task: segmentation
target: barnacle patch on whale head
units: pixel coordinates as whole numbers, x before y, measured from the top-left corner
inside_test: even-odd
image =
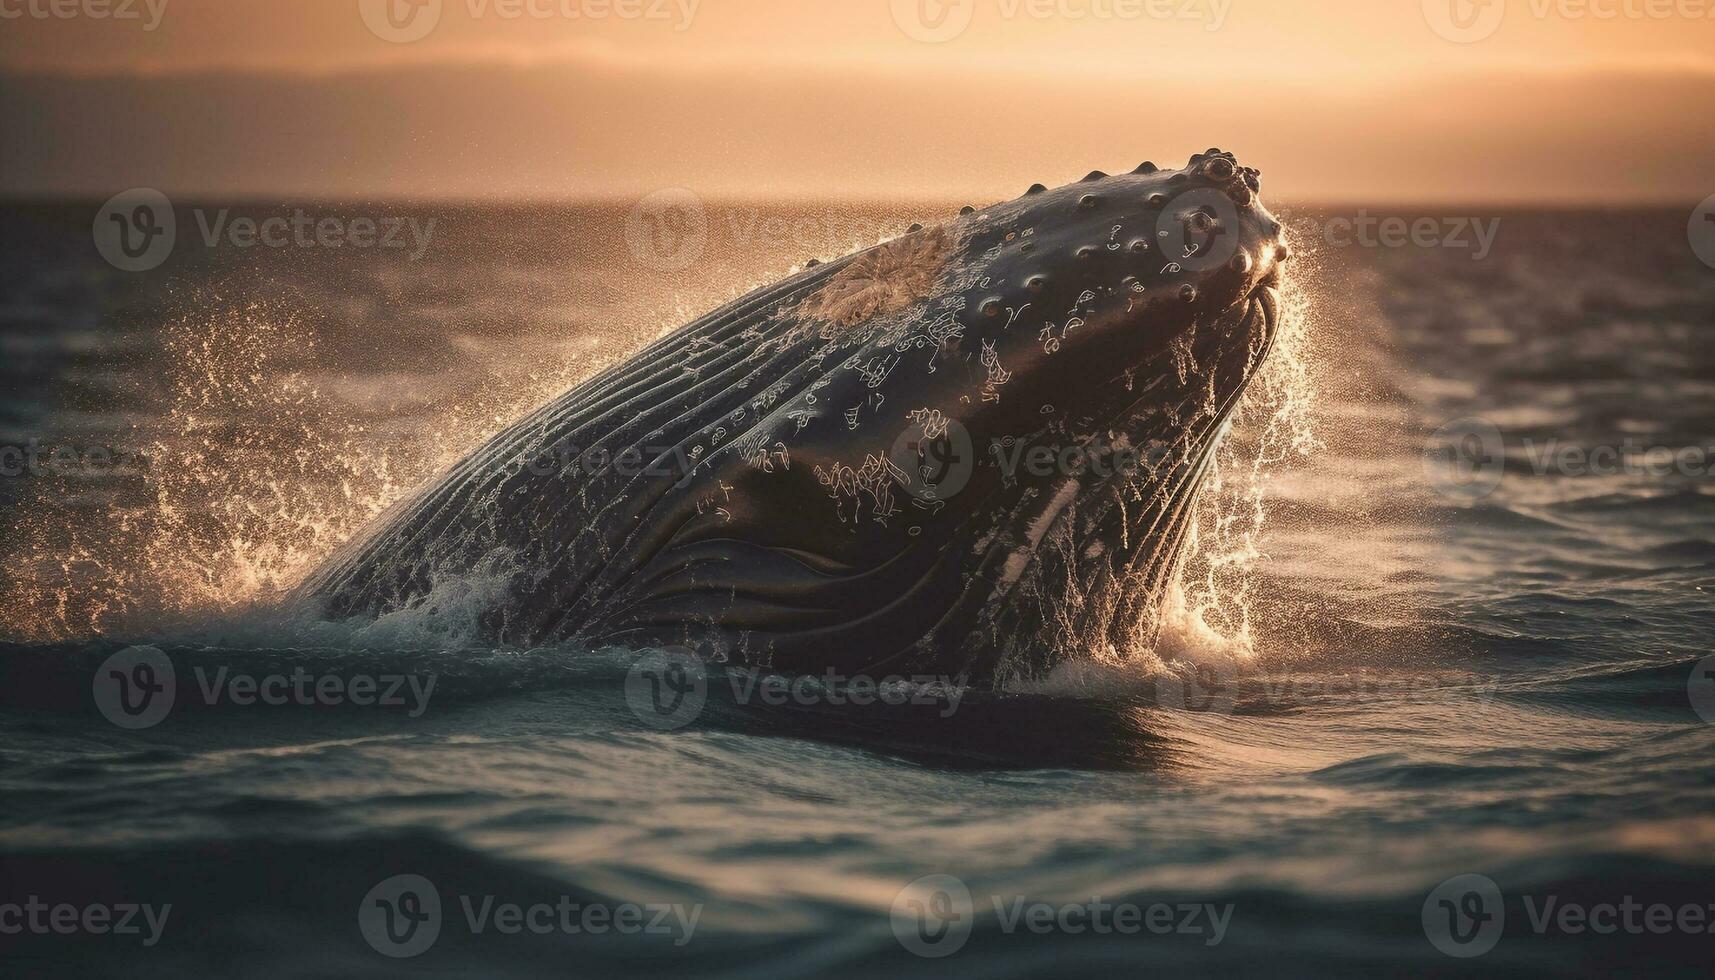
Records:
[[[894,239],[859,255],[802,303],[798,311],[805,317],[827,321],[842,326],[854,326],[878,315],[894,312],[928,300],[936,294],[943,270],[956,244],[944,227],[936,226]]]

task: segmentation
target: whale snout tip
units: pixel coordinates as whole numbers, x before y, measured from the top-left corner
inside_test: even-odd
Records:
[[[1256,243],[1256,262],[1272,280],[1279,282],[1280,266],[1289,261],[1294,253],[1285,236],[1285,228],[1263,206],[1261,200],[1261,171],[1256,168],[1242,165],[1233,153],[1214,148],[1190,157],[1186,170],[1202,177],[1229,198],[1241,211],[1256,216],[1259,239]],[[1248,267],[1237,271],[1248,272]]]
[[[1151,207],[1166,207],[1179,200],[1194,200],[1183,195],[1196,195],[1197,204],[1180,215],[1188,230],[1204,237],[1212,231],[1237,233],[1237,239],[1227,246],[1236,250],[1228,267],[1243,276],[1255,272],[1272,282],[1280,281],[1280,268],[1293,254],[1281,223],[1266,210],[1261,200],[1261,171],[1242,164],[1233,152],[1213,147],[1191,156],[1183,169],[1174,175],[1182,189],[1169,196],[1155,191],[1147,200]]]
[[[1223,192],[1241,207],[1248,206],[1255,202],[1261,190],[1260,182],[1261,172],[1257,168],[1243,166],[1232,152],[1213,147],[1201,153],[1192,154],[1184,171],[1202,178]]]

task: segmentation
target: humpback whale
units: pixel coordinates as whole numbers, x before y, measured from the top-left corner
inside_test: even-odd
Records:
[[[1176,171],[1145,163],[1128,174],[1089,177],[953,217],[833,261],[815,263],[698,318],[514,423],[377,521],[300,586],[299,596],[325,618],[371,617],[432,602],[438,584],[478,575],[491,583],[479,617],[483,639],[507,646],[573,641],[595,648],[685,645],[712,659],[795,674],[962,674],[991,685],[1038,675],[1103,643],[1124,651],[1153,643],[1161,598],[1175,575],[1197,491],[1225,422],[1272,345],[1287,248],[1280,223],[1261,205],[1259,172],[1212,148]]]

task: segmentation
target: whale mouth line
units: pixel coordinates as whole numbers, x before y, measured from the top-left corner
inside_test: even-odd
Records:
[[[1238,321],[1239,328],[1254,337],[1263,338],[1259,349],[1253,349],[1245,373],[1244,381],[1226,396],[1214,410],[1211,423],[1195,432],[1186,431],[1177,447],[1182,450],[1194,442],[1203,444],[1193,455],[1192,469],[1200,468],[1212,444],[1209,440],[1243,397],[1255,367],[1265,359],[1272,348],[1280,319],[1280,290],[1284,283],[1278,270],[1257,284],[1236,308],[1244,310]],[[1085,489],[1090,492],[1109,492],[1122,479],[1117,475],[1097,481]],[[1153,404],[1151,397],[1146,395],[1127,407],[1121,419],[1133,419],[1138,411]],[[1174,492],[1175,507],[1189,505],[1189,497]],[[1122,420],[1120,428],[1126,427]]]
[[[1281,280],[1277,272],[1254,288],[1249,298],[1251,319],[1260,316],[1268,337],[1272,337],[1278,324],[1280,303],[1279,295]]]

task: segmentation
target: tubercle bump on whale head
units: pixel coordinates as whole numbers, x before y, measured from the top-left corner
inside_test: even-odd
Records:
[[[1051,190],[1037,182],[1018,199],[976,211],[961,211],[960,221],[1014,228],[1016,240],[1005,242],[1021,254],[1036,253],[1045,274],[1066,257],[1085,263],[1110,251],[1159,262],[1138,279],[1176,279],[1171,287],[1189,282],[1209,301],[1239,302],[1251,288],[1266,283],[1278,284],[1281,265],[1292,256],[1281,225],[1261,204],[1260,170],[1242,165],[1233,153],[1215,147],[1192,155],[1184,168],[1164,171],[1148,160],[1127,174],[1110,176],[1097,169],[1076,182]],[[1068,240],[1068,249],[1043,248],[1044,234]],[[987,247],[994,243],[979,232],[972,240]]]
[[[1088,372],[1125,372],[1158,357],[1175,343],[1195,336],[1201,356],[1217,360],[1240,348],[1267,349],[1276,328],[1277,291],[1290,253],[1282,226],[1261,203],[1260,170],[1242,165],[1232,152],[1210,147],[1176,170],[1164,170],[1147,161],[1128,173],[1111,176],[1099,171],[1054,189],[1035,183],[1023,196],[954,218],[967,260],[983,259],[981,282],[967,289],[961,307],[966,328],[963,345],[972,352],[987,343],[1010,364],[1066,355],[1088,364]]]

